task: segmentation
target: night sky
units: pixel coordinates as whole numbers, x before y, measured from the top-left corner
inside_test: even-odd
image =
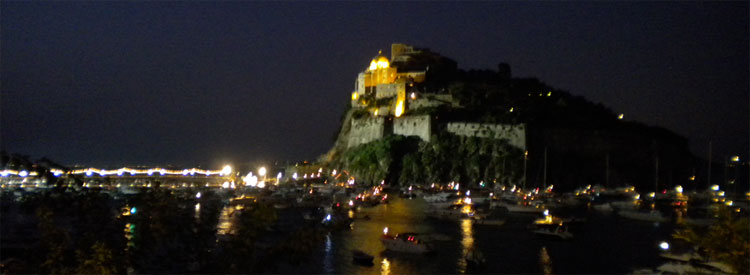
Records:
[[[631,2],[609,3],[553,2],[491,2],[469,3],[386,2],[372,3],[327,2],[98,2],[1,2],[0,7],[1,149],[38,158],[45,156],[61,163],[113,167],[138,164],[218,167],[222,163],[312,160],[329,149],[354,86],[355,77],[381,49],[388,55],[391,43],[398,42],[427,48],[457,61],[462,69],[495,69],[499,62],[509,63],[515,77],[536,77],[548,84],[605,105],[629,119],[667,128],[688,138],[693,152],[705,157],[709,140],[713,141],[714,159],[737,154],[747,160],[750,122],[749,2]]]

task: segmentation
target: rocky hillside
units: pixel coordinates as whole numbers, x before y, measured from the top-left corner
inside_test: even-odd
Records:
[[[392,184],[425,184],[454,181],[469,185],[522,184],[524,180],[529,187],[555,184],[557,189],[570,189],[589,184],[633,185],[642,190],[663,189],[678,184],[691,187],[689,179],[695,169],[694,158],[688,149],[686,139],[668,130],[621,119],[604,105],[592,103],[584,98],[553,87],[533,78],[513,78],[508,64],[500,64],[497,70],[460,70],[454,61],[425,50],[406,64],[393,63],[398,68],[427,68],[427,79],[414,88],[422,94],[438,94],[451,95],[462,107],[441,106],[407,111],[404,116],[429,114],[433,119],[433,137],[427,142],[414,137],[388,136],[380,140],[350,148],[346,146],[350,123],[355,111],[348,109],[342,119],[342,125],[332,149],[320,159],[327,166],[346,170],[363,183],[373,184],[385,180]],[[445,123],[453,121],[526,125],[526,157],[523,149],[511,146],[504,140],[457,136],[445,131]]]

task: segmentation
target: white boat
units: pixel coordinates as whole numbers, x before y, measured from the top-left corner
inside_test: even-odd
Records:
[[[454,193],[436,193],[434,194],[426,195],[422,198],[429,203],[444,202],[448,201],[448,197]]]
[[[532,230],[532,232],[538,235],[548,237],[558,238],[564,240],[573,239],[573,234],[569,232],[567,226],[560,224],[538,224],[536,229]]]
[[[728,274],[737,273],[729,266],[720,262],[710,261],[708,257],[702,256],[694,252],[678,254],[672,253],[662,253],[658,256],[670,260],[671,262],[658,267],[657,270],[667,273],[686,274]]]
[[[645,212],[631,211],[621,211],[617,213],[622,217],[635,220],[654,222],[665,222],[669,221],[669,218],[664,216],[658,211]]]
[[[453,204],[446,207],[431,207],[426,210],[427,216],[434,218],[448,220],[460,220],[466,218],[470,218],[474,216],[475,212],[472,206],[467,204]]]
[[[657,271],[663,272],[667,274],[733,274],[732,269],[723,264],[710,262],[706,263],[696,262],[668,262],[657,267]]]
[[[475,224],[484,225],[501,226],[505,224],[506,220],[504,219],[486,218],[476,216],[472,218],[472,222]]]
[[[472,197],[471,200],[473,204],[484,204],[488,203],[490,198],[485,196],[481,196],[483,197]]]
[[[387,234],[383,234],[381,237],[381,242],[387,250],[395,251],[399,252],[416,253],[426,253],[432,251],[430,245],[421,240],[417,238],[417,234],[413,233],[402,233],[394,236]]]
[[[531,205],[511,204],[512,203],[498,202],[494,201],[490,203],[490,208],[502,207],[507,209],[509,212],[518,213],[542,213],[547,209],[539,205],[535,206]]]
[[[612,207],[619,210],[626,209],[637,209],[637,201],[632,200],[630,201],[616,201],[609,203],[611,207]]]
[[[595,205],[593,206],[594,210],[601,212],[612,212],[614,209],[610,203],[607,203],[603,204]]]

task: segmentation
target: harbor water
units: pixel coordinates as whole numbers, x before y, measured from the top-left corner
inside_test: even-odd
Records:
[[[585,208],[571,209],[558,215],[571,215],[586,218],[585,222],[570,227],[575,237],[571,240],[554,240],[538,238],[528,227],[540,215],[534,214],[500,213],[507,222],[502,226],[473,224],[469,219],[458,221],[445,221],[428,218],[424,213],[428,205],[421,199],[393,198],[390,203],[357,210],[350,230],[328,233],[309,262],[295,267],[286,267],[278,271],[286,273],[327,274],[408,274],[435,273],[439,274],[454,273],[543,273],[551,268],[553,273],[575,274],[628,273],[641,268],[652,268],[660,265],[658,243],[669,239],[675,228],[671,223],[655,223],[629,220],[618,217],[612,213],[598,213]],[[387,251],[379,240],[385,226],[392,233],[412,232],[430,240],[436,251],[426,254],[415,254]],[[465,255],[473,247],[486,257],[486,265],[480,268],[471,268],[466,264]],[[360,265],[352,261],[352,249],[357,249],[374,256],[373,266]]]

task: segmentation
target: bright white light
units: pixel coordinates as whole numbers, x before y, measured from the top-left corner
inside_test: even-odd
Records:
[[[655,192],[650,192],[648,195],[649,197],[654,198],[655,196]]]
[[[195,195],[196,199],[200,199],[201,197],[201,192],[197,192],[196,197]]]
[[[463,202],[466,204],[472,204],[472,202],[471,198],[467,197],[465,198],[464,198]]]
[[[351,200],[348,202],[349,206],[353,206],[353,201]]]
[[[543,213],[545,215],[543,216],[548,216],[549,214],[549,210],[547,209],[545,209]]]
[[[669,244],[666,242],[664,241],[660,243],[659,246],[662,250],[668,250],[669,248]]]
[[[412,191],[412,186],[409,186],[408,189],[408,191]]]
[[[257,187],[260,188],[264,188],[265,186],[265,182],[263,181],[261,181],[257,183]]]
[[[468,191],[465,193],[466,196],[470,196],[470,190],[466,190]]]
[[[454,190],[459,190],[459,188],[460,184],[456,184],[454,187]]]
[[[718,194],[718,196],[722,196],[721,197],[725,196],[725,192],[723,191],[719,191]]]
[[[318,173],[322,173],[322,168],[319,168]]]
[[[277,179],[281,179],[282,177],[282,172],[279,172],[277,175]]]
[[[266,175],[266,168],[264,167],[260,167],[258,171],[259,175],[260,176],[262,177]]]
[[[383,231],[383,234],[386,235],[388,234],[388,227],[385,227]]]
[[[93,172],[90,170],[86,171],[86,176],[90,176],[88,177],[92,176]],[[26,171],[22,171],[22,173],[24,172]]]
[[[294,174],[293,172],[292,178],[295,180],[297,180],[298,176],[296,172]]]
[[[731,200],[727,201],[725,204],[728,206],[732,206],[733,205],[733,201]]]
[[[225,181],[222,185],[223,188],[229,188],[230,184],[228,181]]]
[[[330,221],[331,220],[331,216],[332,215],[328,214],[325,219],[327,220],[325,221]]]
[[[675,191],[679,193],[682,193],[683,191],[683,187],[681,185],[677,185],[675,188]]]
[[[335,176],[337,174],[337,170],[335,169],[333,169],[332,174],[332,176]]]
[[[221,171],[221,173],[220,174],[225,176],[231,174],[232,172],[232,167],[229,165],[225,165]]]
[[[18,175],[22,177],[24,177],[28,176],[29,173],[27,172],[29,171],[23,170],[21,171],[20,171]]]
[[[720,190],[719,189],[719,185],[712,185],[711,188],[711,190],[716,191]]]
[[[131,215],[132,214],[136,214],[137,211],[136,207],[132,207],[130,210]]]

